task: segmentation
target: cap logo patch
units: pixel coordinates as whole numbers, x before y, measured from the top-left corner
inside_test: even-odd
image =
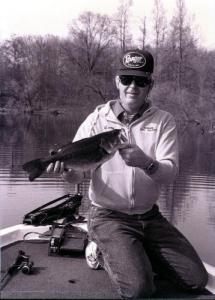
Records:
[[[135,52],[130,52],[125,55],[124,55],[123,59],[123,63],[125,67],[130,68],[141,68],[146,65],[146,60],[144,56],[142,54]]]

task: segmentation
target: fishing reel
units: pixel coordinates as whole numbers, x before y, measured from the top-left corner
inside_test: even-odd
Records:
[[[33,267],[34,263],[33,262],[29,260],[29,256],[25,254],[25,252],[21,250],[19,250],[18,255],[16,258],[14,263],[10,266],[5,274],[0,280],[1,286],[0,290],[1,289],[7,284],[8,280],[18,273],[19,271],[23,271],[21,272],[28,275],[31,274],[33,271]]]
[[[27,274],[27,275],[32,273],[32,271],[34,263],[32,261],[30,262],[23,262],[23,265],[22,263],[21,269],[22,273]]]
[[[17,257],[15,262],[12,266],[10,272],[13,271],[17,271],[21,270],[23,274],[30,274],[32,273],[33,265],[34,265],[33,261],[31,261],[30,262],[28,254],[27,256],[24,251],[20,250]]]

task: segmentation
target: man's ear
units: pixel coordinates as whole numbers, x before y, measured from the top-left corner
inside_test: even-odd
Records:
[[[149,85],[149,89],[148,92],[150,93],[154,85],[154,79],[152,79]]]
[[[120,83],[119,75],[118,77],[116,74],[115,79],[116,88],[119,89],[119,81]]]
[[[152,79],[150,85],[149,91],[151,91],[154,85],[154,79]]]

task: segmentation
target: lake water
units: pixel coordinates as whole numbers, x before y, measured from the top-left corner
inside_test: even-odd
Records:
[[[0,196],[1,228],[21,223],[25,214],[34,209],[56,198],[68,193],[75,193],[77,187],[63,181],[57,176],[45,174],[33,182],[29,182],[28,178],[22,169],[22,164],[28,160],[47,155],[48,150],[56,144],[60,145],[72,140],[77,129],[84,117],[78,117],[76,112],[73,116],[65,115],[12,115],[0,114]],[[162,212],[191,242],[197,250],[202,259],[211,264],[215,265],[215,176],[215,133],[210,132],[212,120],[199,124],[193,121],[179,124],[180,158],[180,172],[174,184],[167,187],[163,188],[159,201],[159,205]],[[81,191],[84,195],[80,212],[81,214],[86,215],[89,204],[87,193],[89,181],[87,179],[81,187]]]

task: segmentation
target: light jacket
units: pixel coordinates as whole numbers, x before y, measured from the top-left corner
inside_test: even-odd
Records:
[[[79,128],[75,136],[74,141],[106,131],[123,128],[127,136],[129,143],[136,144],[149,156],[153,159],[159,161],[159,168],[154,174],[150,176],[145,173],[143,169],[136,167],[127,166],[117,150],[113,157],[94,170],[93,169],[89,190],[89,197],[93,204],[102,207],[130,214],[138,214],[148,212],[159,198],[160,189],[162,184],[168,184],[174,181],[178,168],[178,145],[176,125],[174,118],[171,114],[156,107],[150,105],[148,109],[142,114],[142,116],[128,126],[121,123],[115,116],[111,107],[116,100],[111,100],[105,104],[98,106],[86,119]]]

